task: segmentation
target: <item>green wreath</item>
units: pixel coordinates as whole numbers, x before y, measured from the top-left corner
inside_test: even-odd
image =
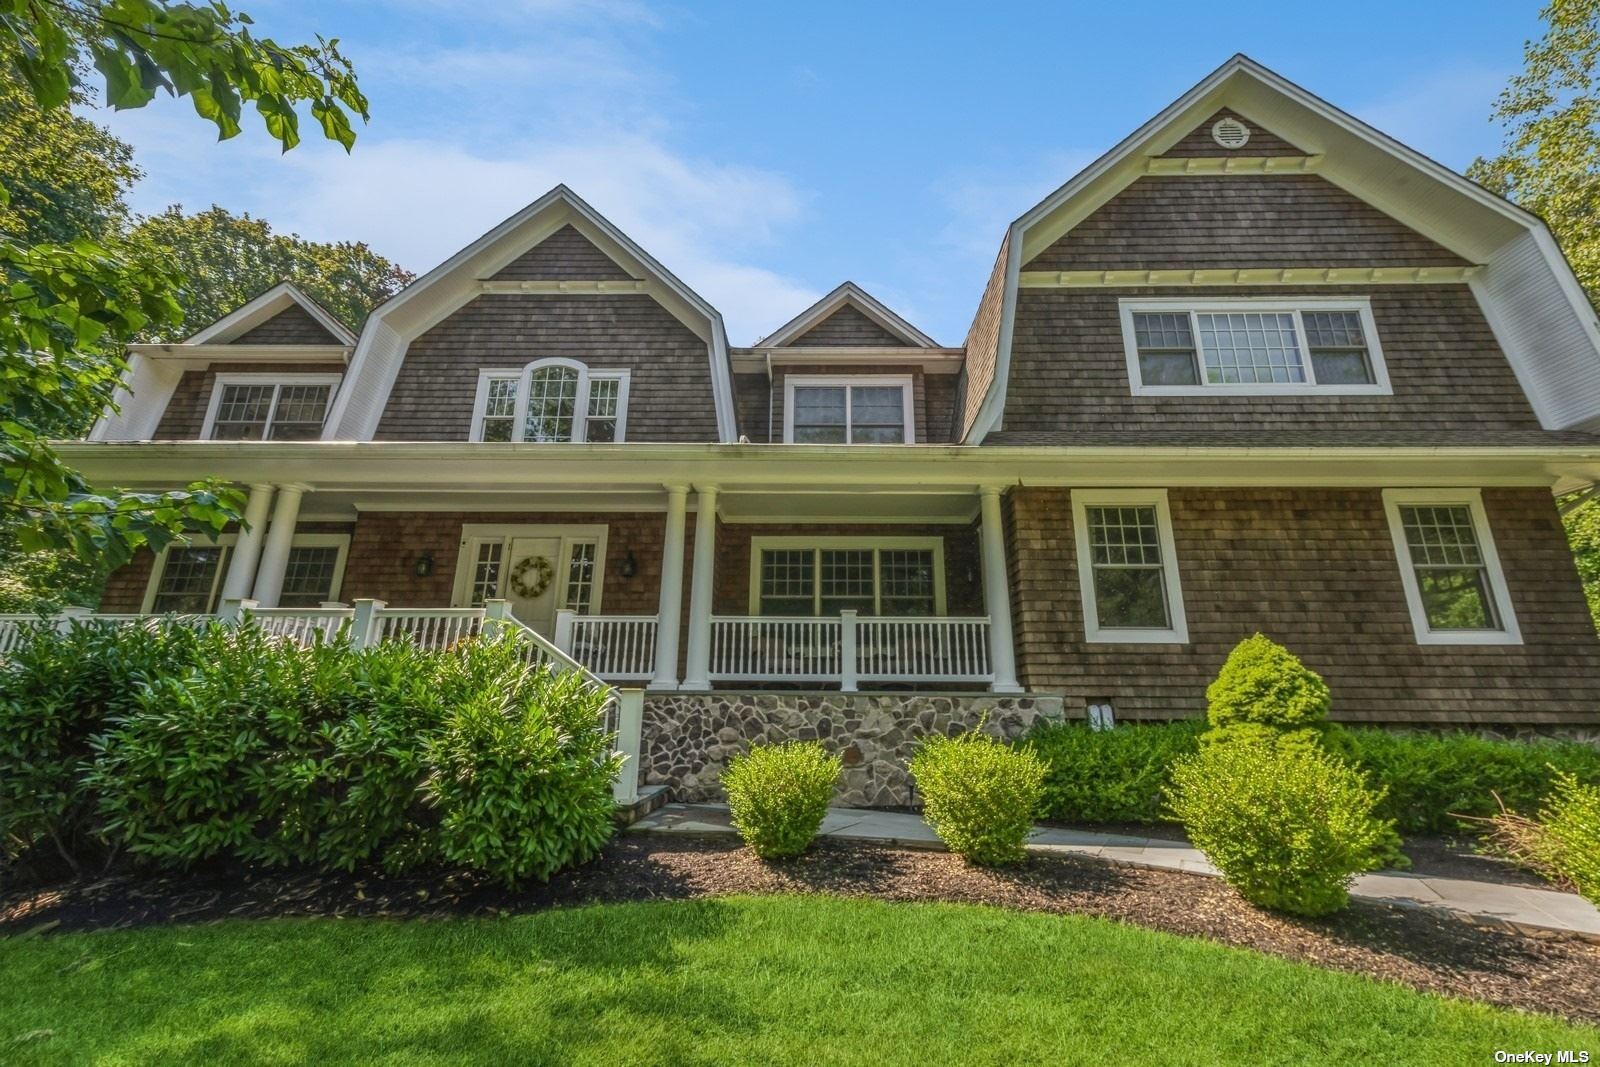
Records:
[[[545,557],[536,555],[523,558],[512,569],[509,576],[509,583],[512,590],[518,597],[525,599],[537,599],[550,587],[554,574],[553,564]],[[534,572],[533,580],[529,583],[527,575],[530,570]]]

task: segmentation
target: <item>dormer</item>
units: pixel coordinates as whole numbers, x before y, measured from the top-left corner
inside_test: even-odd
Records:
[[[290,282],[282,282],[180,342],[129,345],[129,370],[117,400],[120,410],[102,419],[91,434],[91,440],[302,440],[319,438],[357,337],[332,314]]]
[[[807,444],[908,444],[948,442],[961,350],[942,348],[935,341],[853,282],[845,282],[751,347],[733,352],[742,434],[753,441]]]

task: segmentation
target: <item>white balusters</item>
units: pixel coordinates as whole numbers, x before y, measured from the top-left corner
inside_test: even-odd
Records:
[[[562,645],[574,658],[602,678],[620,680],[641,680],[650,678],[653,673],[658,621],[657,616],[584,616],[574,615],[569,617],[570,633],[569,643]]]

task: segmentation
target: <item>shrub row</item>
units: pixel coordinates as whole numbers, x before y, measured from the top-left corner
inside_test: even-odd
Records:
[[[218,857],[268,865],[347,870],[373,863],[395,870],[429,861],[477,869],[509,884],[540,878],[594,854],[611,833],[611,781],[618,767],[600,725],[601,696],[571,676],[525,666],[513,641],[473,640],[441,653],[393,642],[360,651],[340,641],[296,647],[246,626],[199,629],[84,628],[36,635],[0,674],[0,836],[14,853],[47,843],[75,861],[117,848],[161,865],[179,867]]]

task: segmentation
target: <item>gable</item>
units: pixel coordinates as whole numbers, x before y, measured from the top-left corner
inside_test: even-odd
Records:
[[[1027,263],[1024,270],[1117,270],[1211,268],[1468,266],[1468,261],[1314,173],[1274,176],[1145,176],[1133,182]]]
[[[299,303],[291,302],[283,310],[226,343],[238,345],[342,345],[347,341],[336,336]]]
[[[1162,158],[1194,158],[1227,156],[1268,157],[1303,156],[1311,154],[1228,108],[1222,108],[1200,123],[1165,152],[1160,154]],[[1249,131],[1249,141],[1240,148],[1231,150],[1217,144],[1212,132],[1215,124],[1226,117],[1242,123]]]
[[[794,347],[847,347],[862,346],[885,347],[912,347],[908,341],[876,322],[852,304],[844,304],[810,329],[787,343]]]
[[[608,256],[569,222],[511,262],[493,276],[494,280],[626,280],[634,276]]]

